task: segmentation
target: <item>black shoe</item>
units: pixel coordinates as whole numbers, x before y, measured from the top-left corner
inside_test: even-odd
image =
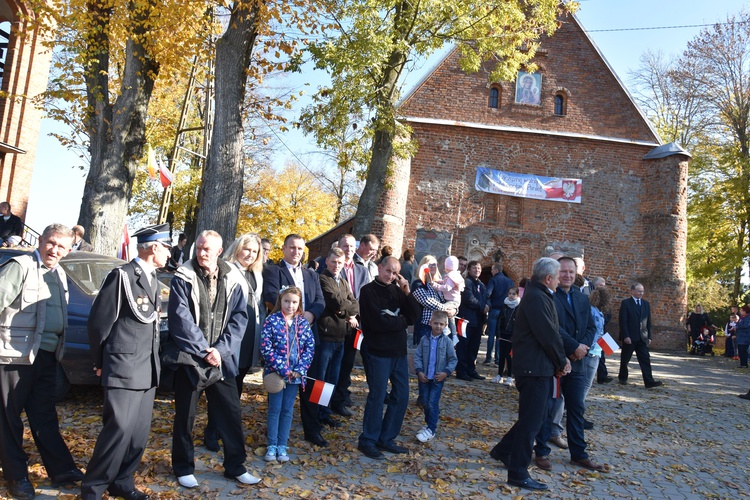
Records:
[[[331,406],[331,411],[336,414],[345,417],[350,417],[354,415],[354,413],[347,408],[342,404],[342,405]]]
[[[462,374],[458,375],[457,373],[456,377],[457,379],[467,381],[473,381],[474,379],[468,375]]]
[[[474,372],[469,375],[472,379],[479,380],[486,380],[486,377],[480,375],[476,372]]]
[[[122,497],[126,500],[149,500],[149,495],[140,491],[136,489],[131,490],[127,492],[116,490],[109,489],[108,491],[110,496],[117,497]]]
[[[305,435],[304,438],[307,441],[317,446],[324,447],[328,446],[328,442],[322,437],[320,433],[316,433],[318,434],[309,435]]]
[[[594,423],[590,421],[584,419],[584,429],[586,430],[590,430],[594,428]]]
[[[53,487],[58,487],[72,484],[81,481],[84,477],[84,473],[77,469],[73,469],[57,475],[55,475],[50,478]]]
[[[358,450],[362,452],[366,457],[377,460],[383,460],[385,457],[382,452],[379,451],[376,447],[363,445],[358,443]]]
[[[14,498],[23,500],[28,499],[33,499],[35,496],[34,486],[27,477],[17,480],[8,480],[7,484],[10,495]]]
[[[220,447],[218,439],[218,433],[214,430],[208,428],[204,430],[204,445],[209,451],[216,452],[220,451]]]
[[[750,390],[748,393],[744,394],[742,394],[738,395],[739,398],[747,400],[750,400]]]
[[[323,424],[329,427],[334,428],[338,428],[343,426],[343,424],[342,423],[337,421],[330,417],[326,418],[319,421]]]
[[[612,380],[613,382],[613,377],[608,376],[597,380],[597,383],[602,384],[606,384],[611,382]]]
[[[627,379],[622,379],[618,378],[618,380],[619,384],[623,385],[627,385]]]
[[[644,385],[648,389],[662,386],[663,384],[663,382],[659,381],[654,381],[652,382]]]
[[[404,447],[394,444],[396,443],[385,444],[381,443],[377,443],[376,446],[378,449],[392,453],[399,454],[404,454],[408,453],[409,449]]]
[[[537,491],[548,490],[548,485],[544,483],[535,480],[531,478],[527,478],[523,480],[515,480],[509,478],[507,481],[508,484],[525,489]]]

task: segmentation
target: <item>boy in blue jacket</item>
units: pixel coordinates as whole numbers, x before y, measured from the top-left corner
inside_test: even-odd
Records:
[[[424,403],[425,426],[415,435],[420,442],[427,442],[434,438],[439,417],[439,402],[445,380],[453,371],[457,364],[457,357],[451,339],[442,333],[448,324],[448,315],[443,311],[433,311],[430,323],[432,335],[422,337],[415,353],[414,360],[415,371],[419,380],[419,395]]]

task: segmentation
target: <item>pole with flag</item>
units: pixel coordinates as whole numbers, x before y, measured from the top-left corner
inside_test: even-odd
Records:
[[[605,355],[610,356],[619,349],[618,345],[609,333],[605,333],[601,338],[597,340],[597,343],[601,348]]]
[[[469,322],[468,320],[455,316],[456,324],[456,331],[459,336],[463,338],[467,338],[467,330]]]

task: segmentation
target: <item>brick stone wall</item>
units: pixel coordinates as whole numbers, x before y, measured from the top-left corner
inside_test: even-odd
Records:
[[[41,121],[44,112],[35,106],[32,100],[46,89],[52,52],[41,44],[44,38],[41,33],[34,31],[24,32],[24,22],[8,18],[12,23],[12,31],[5,63],[5,71],[1,90],[9,94],[10,98],[0,98],[0,141],[25,151],[25,155],[8,153],[0,156],[0,201],[9,200],[14,213],[24,219],[29,196]],[[8,6],[13,13],[21,12],[27,15],[32,15],[23,3],[8,1]]]

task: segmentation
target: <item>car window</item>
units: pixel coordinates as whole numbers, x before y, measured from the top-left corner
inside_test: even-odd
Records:
[[[122,264],[122,261],[114,259],[110,260],[61,260],[60,263],[69,278],[79,286],[83,291],[89,295],[93,295],[97,294],[104,280],[109,272],[114,268]]]

